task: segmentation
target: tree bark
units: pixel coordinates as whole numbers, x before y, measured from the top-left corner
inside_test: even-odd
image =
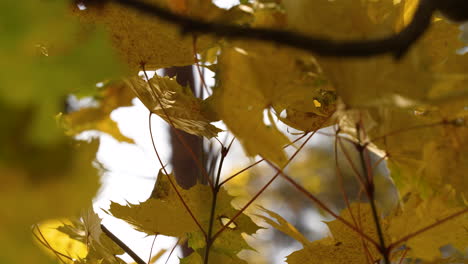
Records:
[[[193,186],[201,179],[200,177],[201,173],[199,167],[187,147],[191,149],[192,152],[201,163],[202,151],[202,140],[200,137],[189,134],[183,131],[170,128],[169,129],[171,139],[172,149],[171,161],[175,177],[179,185],[183,188],[187,189]],[[177,76],[176,77],[178,83],[183,86],[190,86],[193,93],[195,88],[194,77],[192,66],[185,66],[183,67],[174,67],[165,69],[165,75],[171,77]],[[180,136],[186,144],[184,145],[179,138]]]
[[[170,127],[169,130],[171,141],[172,150],[171,161],[173,168],[174,175],[179,185],[184,189],[188,189],[196,184],[201,179],[201,172],[196,162],[187,147],[191,149],[192,152],[201,163],[202,159],[203,143],[202,138],[192,135],[180,130]],[[192,66],[186,66],[182,67],[174,67],[165,69],[164,74],[167,76],[172,77],[176,76],[177,82],[183,86],[190,86],[193,93],[195,88],[194,77]],[[191,254],[193,250],[186,243],[180,247],[183,255],[185,257]],[[179,138],[180,136],[186,144],[184,145]]]

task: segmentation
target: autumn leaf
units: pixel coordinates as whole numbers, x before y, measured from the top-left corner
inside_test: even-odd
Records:
[[[131,139],[121,134],[117,124],[110,116],[113,110],[117,109],[118,107],[131,106],[134,95],[130,88],[124,82],[111,82],[101,89],[96,97],[95,95],[98,106],[85,107],[74,112],[60,116],[59,121],[64,128],[67,135],[74,136],[79,134],[84,131],[95,130],[109,134],[117,140],[123,142],[134,143],[133,139]]]
[[[286,159],[283,148],[289,141],[274,125],[265,125],[263,111],[271,111],[287,124],[299,129],[309,131],[318,129],[324,125],[328,117],[334,110],[335,98],[331,89],[321,78],[315,67],[313,58],[305,54],[288,49],[252,42],[237,42],[230,46],[224,47],[219,58],[218,73],[219,86],[215,88],[213,96],[208,101],[218,115],[232,132],[241,142],[247,155],[251,156],[260,155],[278,164],[284,163]],[[252,133],[256,135],[255,139],[251,137]]]
[[[41,232],[44,240],[52,249],[56,250],[69,258],[64,258],[67,260],[73,259],[72,263],[78,264],[83,263],[97,263],[120,264],[126,263],[123,260],[115,256],[124,254],[124,251],[107,236],[101,229],[101,220],[91,207],[85,210],[82,210],[80,218],[72,219],[64,221],[61,225],[57,225],[54,230],[47,233]],[[73,245],[82,249],[81,253],[77,258],[69,252],[63,252],[53,245],[58,243],[63,243],[67,245]],[[46,223],[41,225],[41,230],[51,226]],[[56,234],[55,236],[51,236],[50,234]]]
[[[176,78],[163,77],[156,75],[147,82],[137,77],[127,80],[128,85],[130,86],[138,97],[145,105],[149,111],[158,115],[171,125],[188,133],[209,138],[215,137],[221,130],[210,124],[209,110],[204,105],[202,100],[195,97],[189,87],[184,87],[177,83]]]
[[[417,231],[437,222],[449,216],[462,211],[464,207],[454,205],[454,193],[447,188],[443,193],[424,199],[417,195],[411,195],[409,199],[405,204],[401,211],[390,218],[390,223],[388,231],[394,241],[398,240],[411,233]],[[468,216],[465,214],[445,222],[430,229],[404,242],[409,250],[407,254],[410,257],[431,261],[442,256],[440,249],[444,246],[450,245],[462,252],[466,251],[468,243]]]
[[[369,259],[371,263],[382,257],[377,248],[355,231],[351,229],[339,220],[334,220],[326,223],[330,230],[331,236],[323,239],[305,244],[303,249],[295,252],[287,257],[288,263],[303,263],[309,259],[308,263],[324,263],[328,264],[349,263],[366,263]],[[361,232],[378,241],[378,237],[373,220],[370,206],[367,204],[356,203],[351,205],[351,210],[345,209],[340,215],[342,218],[351,223],[356,223]]]
[[[180,237],[188,236],[188,244],[194,249],[202,249],[206,246],[205,237],[183,204],[168,179],[175,183],[175,178],[171,175],[166,175],[162,172],[160,172],[151,198],[140,204],[123,206],[112,202],[109,211],[112,215],[127,222],[133,226],[138,230],[150,234],[157,234]],[[211,248],[212,251],[233,257],[243,249],[251,249],[242,236],[243,233],[250,235],[256,232],[258,228],[247,215],[242,214],[228,227],[220,235],[214,242]],[[210,208],[205,204],[212,200],[212,193],[209,186],[198,184],[188,190],[183,189],[177,185],[177,190],[196,219],[205,230],[208,230],[210,219]],[[231,206],[232,197],[228,195],[226,191],[221,189],[217,196],[217,205],[214,217],[214,221],[213,230],[220,230],[225,224],[225,220],[228,220],[239,212]]]
[[[141,65],[145,64],[145,69],[149,70],[175,66],[180,66],[189,65],[194,63],[194,55],[193,36],[189,35],[182,35],[179,28],[177,26],[158,19],[154,17],[148,16],[114,3],[108,3],[98,7],[91,6],[84,10],[75,9],[74,14],[78,16],[84,23],[101,24],[110,32],[111,40],[123,61],[128,65],[132,74],[136,73],[141,69]],[[149,3],[165,7],[168,5],[181,12],[193,16],[203,17],[206,19],[213,19],[222,15],[222,11],[209,1],[192,0],[188,1],[179,1],[179,4],[175,4],[175,1],[157,0],[153,0]],[[213,40],[206,38],[201,38],[197,43],[197,51],[202,51],[212,45]]]
[[[71,259],[75,259],[84,258],[87,253],[87,247],[83,242],[72,239],[66,234],[58,230],[65,222],[67,225],[72,224],[66,219],[51,219],[53,220],[42,221],[37,227],[33,229],[33,233],[44,250],[52,258],[56,258],[58,254],[60,258],[67,263],[73,263],[73,261],[69,259],[61,256],[64,255],[70,257]],[[56,251],[57,253],[53,252]]]
[[[289,236],[300,242],[301,242],[301,244],[305,245],[309,244],[309,240],[302,235],[295,227],[288,222],[280,215],[274,212],[262,207],[260,207],[261,210],[269,215],[269,217],[264,216],[260,215],[255,216],[259,217],[267,223],[276,229]],[[276,222],[273,220],[274,218]]]

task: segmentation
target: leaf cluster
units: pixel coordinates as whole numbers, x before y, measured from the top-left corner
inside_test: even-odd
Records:
[[[297,45],[284,46],[266,41],[269,32],[291,36],[320,36],[336,43],[357,40],[372,43],[390,35],[401,36],[410,31],[426,0],[327,1],[319,0],[243,1],[229,10],[221,9],[208,0],[147,0],[136,9],[133,1],[68,2],[27,0],[15,5],[7,2],[0,4],[0,21],[4,30],[0,39],[0,62],[4,70],[0,76],[0,114],[6,125],[0,132],[0,176],[2,180],[0,198],[8,202],[0,214],[2,234],[0,244],[7,248],[0,253],[1,263],[48,263],[32,242],[29,227],[34,224],[33,235],[44,247],[65,263],[124,263],[118,255],[132,251],[103,229],[96,214],[89,210],[70,220],[42,221],[73,215],[89,204],[98,187],[98,166],[93,164],[99,140],[87,142],[75,140],[81,132],[93,130],[109,134],[119,141],[134,144],[133,140],[122,134],[110,113],[119,107],[131,106],[135,96],[154,114],[166,121],[170,126],[209,140],[230,132],[240,143],[248,157],[257,157],[271,168],[273,175],[239,208],[233,208],[227,182],[244,176],[237,173],[229,177],[221,175],[223,161],[230,149],[222,144],[217,174],[204,171],[207,185],[199,184],[187,190],[179,187],[160,159],[161,168],[151,198],[139,204],[120,205],[112,202],[108,213],[127,222],[148,235],[165,235],[182,238],[194,251],[180,263],[247,263],[238,253],[251,248],[244,238],[260,229],[245,212],[254,212],[255,217],[300,242],[303,248],[290,254],[287,263],[395,263],[463,261],[467,246],[468,134],[466,122],[468,101],[468,57],[458,25],[443,17],[433,16],[434,10],[458,21],[466,14],[454,13],[453,1],[431,7],[425,23],[431,27],[418,33],[398,59],[381,51],[368,56],[347,58],[312,52]],[[318,130],[332,126],[335,154],[341,153],[348,161],[359,192],[351,200],[340,185],[344,208],[337,211],[316,195],[316,190],[286,170]],[[259,196],[280,177],[315,206],[335,219],[328,222],[329,236],[312,242],[279,214],[267,209],[251,209]],[[211,69],[215,74],[215,83],[211,88],[202,81],[197,94],[177,83],[177,79],[159,76],[148,78],[147,71],[182,65],[195,65],[199,73]],[[400,200],[384,214],[376,201],[376,167],[384,160]],[[170,17],[201,22],[206,31],[178,24]],[[91,102],[83,107],[70,107],[70,95]],[[343,145],[345,141],[357,149],[357,158],[352,161]],[[164,9],[159,15],[141,9],[149,4]],[[238,32],[215,33],[218,24]],[[452,247],[452,255],[444,260],[443,248]],[[228,128],[224,132],[212,123],[222,121]],[[335,167],[337,178],[342,174],[337,157]],[[379,160],[371,159],[371,153],[379,154]]]

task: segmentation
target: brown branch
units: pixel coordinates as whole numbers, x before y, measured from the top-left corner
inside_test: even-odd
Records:
[[[362,118],[356,125],[356,132],[358,143],[357,148],[358,150],[363,173],[364,173],[363,177],[366,181],[365,189],[368,196],[369,202],[371,207],[372,215],[379,241],[379,246],[377,247],[382,255],[384,259],[384,264],[391,264],[389,257],[389,251],[385,244],[385,241],[383,231],[375,202],[375,188],[373,180],[373,173],[368,158],[365,154],[367,151],[367,145],[364,145],[361,138],[361,130],[365,138],[365,130],[362,123]]]
[[[232,223],[262,194],[275,180],[276,178],[280,175],[281,171],[277,171],[273,177],[248,201],[233,217],[214,234],[212,239],[213,241]],[[282,167],[283,169],[287,167],[298,154],[305,146],[314,135],[315,135],[316,131],[313,131],[306,139],[293,154]],[[332,116],[330,116],[325,120],[323,121],[321,125],[322,125],[329,120],[328,119]]]
[[[305,35],[289,31],[261,28],[251,28],[235,25],[216,22],[209,22],[189,17],[176,14],[164,8],[146,3],[139,0],[95,0],[90,2],[98,5],[107,2],[114,2],[140,12],[163,20],[178,25],[183,33],[204,34],[208,34],[231,39],[242,39],[266,41],[300,49],[317,54],[321,56],[338,57],[368,57],[383,54],[391,53],[397,58],[403,56],[413,43],[417,41],[426,31],[430,25],[432,16],[438,7],[437,0],[421,0],[411,22],[399,33],[378,39],[371,40],[341,41],[326,39],[317,36]]]
[[[318,205],[318,206],[331,215],[357,233],[363,238],[364,238],[374,245],[378,247],[378,243],[373,239],[364,233],[356,227],[346,220],[339,215],[334,212],[320,200],[312,194],[299,184],[282,170],[270,162],[267,161],[269,165],[273,168],[288,182],[296,188],[296,189]]]
[[[264,161],[266,160],[262,158],[261,159],[253,163],[239,171],[234,174],[230,176],[226,179],[222,181],[219,185],[220,187],[237,176],[255,166]],[[307,133],[305,133],[299,137],[292,142],[283,147],[284,148],[288,147],[292,145],[302,139],[306,136],[307,136]],[[314,132],[317,133],[319,132]]]
[[[101,223],[101,228],[104,233],[115,243],[122,249],[138,264],[146,264],[139,256],[124,243],[116,236],[109,230],[103,225]]]

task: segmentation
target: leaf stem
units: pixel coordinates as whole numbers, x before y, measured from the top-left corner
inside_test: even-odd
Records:
[[[302,193],[317,204],[318,206],[324,210],[350,228],[359,234],[359,235],[375,245],[378,245],[376,241],[375,241],[356,227],[334,212],[320,200],[295,181],[283,171],[278,168],[274,165],[274,164],[270,163],[269,164],[281,174],[283,178],[291,184]]]
[[[215,187],[213,191],[213,196],[210,214],[209,227],[206,241],[206,245],[204,259],[204,264],[208,264],[209,258],[209,253],[212,245],[215,239],[212,235],[214,222],[215,218],[215,214],[217,201],[217,197],[221,186],[219,183],[223,166],[224,161],[234,141],[234,137],[227,148],[222,145],[221,148],[221,156],[215,181]]]
[[[206,239],[207,236],[206,232],[203,228],[185,201],[177,188],[176,184],[173,182],[168,173],[157,150],[154,140],[152,129],[151,117],[153,113],[151,111],[149,114],[148,121],[149,129],[152,145],[158,160],[161,166],[163,171],[168,179],[168,180],[182,204],[200,230],[204,235]]]
[[[362,124],[358,123],[356,125],[356,131],[358,143],[357,147],[359,154],[361,164],[364,175],[363,175],[366,182],[365,188],[367,193],[377,233],[379,240],[379,246],[378,248],[384,259],[384,264],[391,264],[389,257],[389,251],[385,244],[384,236],[380,222],[380,220],[375,202],[375,188],[373,182],[373,177],[371,169],[368,165],[368,163],[364,153],[367,149],[367,145],[363,145],[361,137],[361,132]]]
[[[168,113],[166,107],[165,108],[161,101],[162,96],[160,95],[152,84],[143,64],[141,65],[146,81],[146,82],[150,88],[149,90],[155,93],[154,96],[157,100],[172,129],[173,129],[176,136],[179,141],[185,148],[189,153],[195,162],[197,166],[201,172],[208,182],[210,186],[212,189],[214,188],[213,183],[209,176],[204,167],[193,151],[188,145],[186,141],[179,132],[176,128],[172,119]],[[152,113],[151,109],[150,112]]]
[[[230,176],[226,179],[222,181],[219,185],[221,186],[223,185],[237,176],[245,171],[246,171],[264,161],[266,160],[264,159],[263,158],[253,163],[239,171],[234,174]],[[307,136],[307,133],[305,133],[299,137],[292,142],[283,147],[285,148],[288,147],[302,139],[306,136]],[[316,133],[318,133],[317,131]]]
[[[273,177],[248,201],[230,220],[217,231],[213,237],[213,240],[221,234],[226,228],[228,226],[232,223],[262,194],[274,181],[280,174],[280,171],[277,171]],[[315,134],[317,130],[313,131],[299,147],[282,167],[283,169],[291,163],[292,161],[304,147]],[[321,125],[325,124],[331,116],[330,116],[322,122]]]
[[[53,252],[60,261],[61,262],[65,264],[64,260],[60,257],[64,257],[70,260],[72,260],[72,258],[61,253],[56,250],[49,244],[47,240],[42,233],[42,232],[37,224],[36,223],[33,227],[33,232],[32,232],[35,237],[42,245],[46,247]],[[37,229],[38,232],[41,237],[41,239],[35,232],[34,234],[34,229]]]
[[[389,245],[389,250],[390,250],[402,243],[414,237],[431,229],[441,224],[466,213],[468,213],[468,208],[465,209],[460,211],[444,218],[443,219],[438,221],[419,230],[405,236]]]

